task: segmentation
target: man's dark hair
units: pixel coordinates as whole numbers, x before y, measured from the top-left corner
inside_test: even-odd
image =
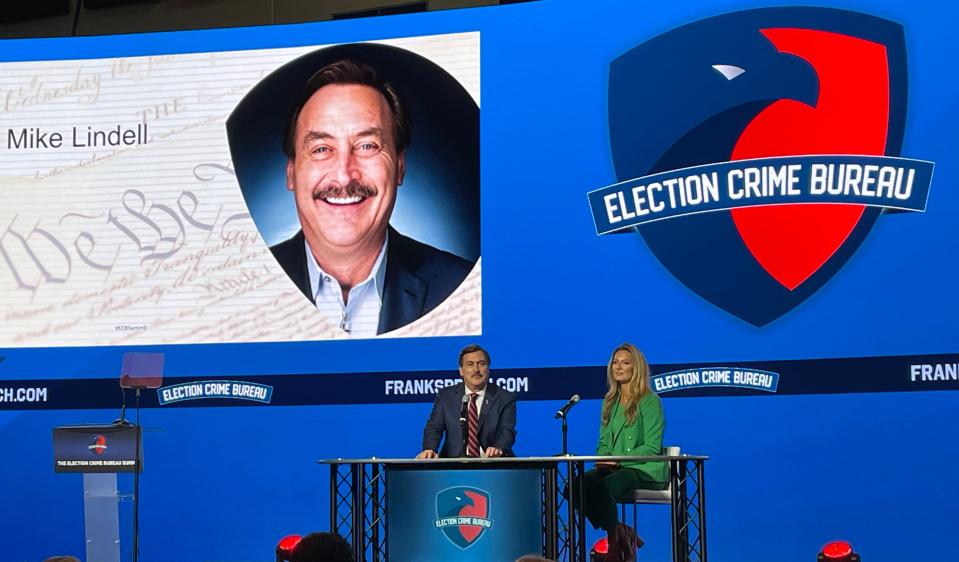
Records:
[[[71,555],[58,555],[46,559],[42,562],[80,562],[79,559]]]
[[[465,355],[471,353],[479,351],[483,352],[486,358],[488,366],[490,362],[490,355],[484,348],[476,344],[472,344],[465,347],[460,351],[459,356],[459,366],[463,366],[463,359]]]
[[[323,67],[310,78],[286,126],[282,150],[291,161],[295,157],[296,130],[297,122],[302,109],[313,95],[325,85],[359,85],[371,87],[377,91],[385,98],[392,118],[395,148],[397,154],[402,153],[408,146],[411,140],[412,128],[411,120],[398,94],[391,84],[385,81],[374,68],[368,65],[347,60],[340,60]]]
[[[344,538],[337,534],[325,532],[315,532],[306,536],[296,545],[289,562],[355,562],[351,546]]]

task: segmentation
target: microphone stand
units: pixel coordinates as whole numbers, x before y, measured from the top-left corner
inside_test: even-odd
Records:
[[[567,420],[569,412],[581,399],[579,394],[574,394],[570,399],[555,415],[556,418],[561,418],[562,422],[562,451],[559,456],[569,456],[568,445],[568,420]]]
[[[121,385],[121,391],[122,403],[121,408],[120,417],[112,422],[115,426],[116,425],[127,427],[131,427],[132,425],[129,421],[125,419],[126,407],[126,397],[125,388]]]
[[[142,436],[141,432],[142,428],[140,424],[140,407],[141,387],[136,387],[136,419],[135,448],[134,483],[133,506],[133,551],[132,556],[133,562],[138,562],[138,542],[139,538],[138,527],[138,501],[139,495],[138,491],[139,485],[140,465],[141,461],[140,456],[140,452]]]
[[[561,415],[562,425],[562,449],[561,456],[568,456],[567,438],[568,431],[567,416],[568,412]]]
[[[462,457],[468,457],[468,431],[467,414],[468,402],[464,399],[461,410],[459,421],[461,430],[463,445]]]
[[[135,429],[135,452],[134,475],[133,506],[133,537],[132,562],[138,562],[138,548],[139,536],[138,521],[139,495],[140,455],[142,436],[140,421],[141,407],[140,409],[141,387],[135,387],[136,422],[132,423],[125,419],[126,405],[126,398],[125,387],[121,387],[122,398],[123,396],[120,418],[114,421],[112,424]]]

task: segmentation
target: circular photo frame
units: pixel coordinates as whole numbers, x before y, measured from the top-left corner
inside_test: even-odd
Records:
[[[288,189],[288,158],[283,149],[287,127],[305,103],[328,85],[311,94],[306,86],[318,71],[343,60],[371,69],[395,91],[412,124],[410,142],[404,152],[406,170],[389,216],[390,234],[381,290],[382,307],[377,335],[408,324],[433,309],[459,286],[480,256],[479,109],[474,99],[450,73],[429,59],[402,48],[380,44],[362,43],[325,47],[299,57],[267,75],[247,93],[227,120],[227,134],[237,181],[252,218],[264,240],[290,278],[311,302],[315,299],[306,276],[306,249],[301,254],[294,239],[304,240],[293,192]],[[405,281],[404,293],[398,294],[391,283]],[[425,284],[411,295],[409,289],[418,281]]]

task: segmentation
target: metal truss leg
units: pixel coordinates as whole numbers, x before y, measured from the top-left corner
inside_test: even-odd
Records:
[[[700,523],[699,530],[700,562],[707,562],[706,522],[706,508],[704,470],[704,461],[699,459],[696,463],[697,474],[698,476],[697,490],[699,518]]]
[[[569,472],[569,463],[558,463],[551,468],[555,502],[553,509],[553,520],[555,524],[555,560],[562,562],[571,562],[574,555],[572,551],[574,540],[572,536],[573,524],[570,515],[573,509],[572,502],[574,495],[573,485]]]
[[[680,562],[690,562],[690,551],[689,528],[692,518],[690,515],[690,505],[688,499],[688,478],[687,463],[684,461],[680,461],[679,468],[679,481],[678,494],[681,507],[682,507],[680,515],[682,519],[682,524],[679,530],[679,540],[681,545],[680,556]]]
[[[352,465],[330,464],[330,531],[343,536],[349,543],[354,544],[353,524],[355,517],[355,511],[354,494],[355,490],[353,477],[354,469]]]
[[[690,507],[687,497],[687,467],[684,460],[670,460],[671,507],[671,526],[673,562],[690,562],[689,554],[690,550],[689,535],[689,528],[691,520],[689,511]]]
[[[543,554],[546,558],[555,560],[557,556],[558,548],[557,513],[557,498],[556,471],[555,467],[552,467],[543,469],[542,476],[543,488],[542,492],[543,502],[543,527],[544,533]]]
[[[575,469],[575,463],[571,461],[567,463],[567,481],[568,491],[567,506],[568,550],[568,562],[579,562],[577,555],[578,555],[579,530],[577,524],[578,520],[575,508],[575,499],[580,495],[578,487],[582,483],[576,478]]]
[[[374,463],[371,467],[370,496],[371,494],[371,510],[370,525],[371,529],[370,544],[372,558],[373,562],[386,562],[384,546],[385,532],[381,532],[381,526],[385,521],[385,512],[383,499],[384,495],[381,494],[381,466]]]
[[[586,545],[585,495],[584,489],[585,485],[584,470],[586,464],[582,461],[576,461],[576,475],[577,483],[576,488],[578,496],[578,533],[577,537],[579,557],[579,562],[587,562]]]
[[[330,476],[329,500],[330,506],[330,515],[329,519],[330,531],[334,533],[338,532],[338,524],[337,526],[339,511],[338,491],[339,469],[339,464],[329,464]]]
[[[364,466],[360,464],[350,464],[351,473],[352,495],[352,510],[351,533],[355,562],[366,562],[366,551],[364,523],[365,515],[365,497]]]

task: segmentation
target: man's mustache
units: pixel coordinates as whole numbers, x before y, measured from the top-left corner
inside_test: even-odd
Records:
[[[330,185],[317,189],[313,194],[314,199],[340,198],[353,197],[363,197],[363,198],[376,196],[378,192],[374,187],[366,185],[354,180],[344,187],[337,185]]]

